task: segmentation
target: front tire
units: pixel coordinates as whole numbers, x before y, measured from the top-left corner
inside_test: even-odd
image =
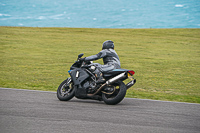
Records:
[[[112,105],[114,105],[120,103],[124,98],[126,94],[126,86],[122,81],[118,81],[115,85],[112,85],[117,88],[113,94],[107,94],[103,93],[102,96],[103,101],[107,104]]]
[[[75,93],[74,85],[71,79],[72,78],[68,78],[62,82],[59,86],[57,90],[57,98],[61,101],[68,101],[72,99],[74,97]]]

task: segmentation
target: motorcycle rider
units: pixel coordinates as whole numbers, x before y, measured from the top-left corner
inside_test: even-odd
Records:
[[[97,60],[101,58],[103,58],[104,65],[102,65],[98,63],[94,63],[97,68],[95,73],[96,73],[98,78],[97,83],[102,83],[106,80],[103,77],[102,71],[103,72],[105,72],[110,71],[115,69],[119,69],[121,65],[120,66],[120,61],[118,56],[115,50],[114,49],[114,42],[110,40],[108,40],[104,42],[102,46],[102,49],[98,54],[90,56],[83,58],[81,58],[81,60],[86,62],[91,61]]]

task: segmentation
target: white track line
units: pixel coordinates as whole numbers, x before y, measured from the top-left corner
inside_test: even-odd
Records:
[[[0,89],[9,90],[23,91],[29,91],[36,92],[40,92],[53,93],[57,93],[52,91],[47,91],[35,90],[21,89],[7,88],[0,88]]]
[[[131,98],[124,98],[127,99],[131,99],[145,101],[152,101],[156,102],[171,103],[175,103],[186,104],[190,104],[199,105],[200,107],[200,104],[196,103],[192,103],[180,102],[166,101],[157,100],[145,99]],[[47,91],[33,90],[21,89],[7,88],[0,88],[0,89],[9,90],[24,91],[40,92],[52,93],[56,94],[56,92],[51,91]]]
[[[131,98],[125,98],[128,99],[132,99],[144,101],[153,101],[157,102],[170,103],[175,103],[186,104],[190,104],[199,105],[200,107],[200,104],[197,103],[193,103],[181,102],[168,101],[154,100],[149,99],[145,99]]]

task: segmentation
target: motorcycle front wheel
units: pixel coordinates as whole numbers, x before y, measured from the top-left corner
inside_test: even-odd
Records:
[[[116,88],[114,93],[110,94],[102,93],[102,98],[105,103],[110,105],[114,105],[120,103],[124,98],[126,94],[126,86],[122,81],[118,81],[118,82],[112,85],[112,86]]]
[[[74,97],[75,93],[74,85],[71,79],[72,78],[68,78],[62,82],[59,86],[57,90],[57,98],[61,101],[66,101],[70,100]]]

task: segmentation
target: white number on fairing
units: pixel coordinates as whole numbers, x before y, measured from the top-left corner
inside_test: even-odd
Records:
[[[76,78],[80,77],[79,76],[79,71],[77,71],[76,74]]]

